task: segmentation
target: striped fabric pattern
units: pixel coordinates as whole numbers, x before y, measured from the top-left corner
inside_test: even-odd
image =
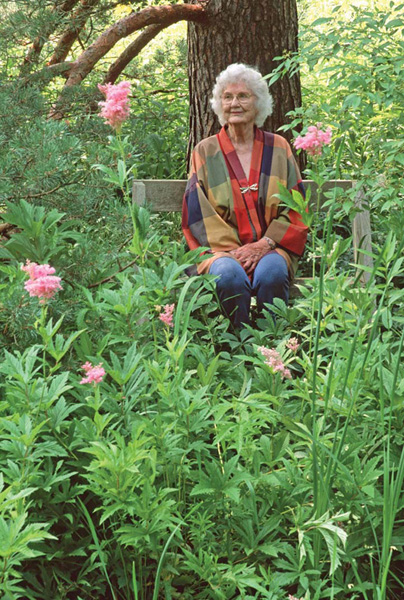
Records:
[[[295,189],[305,194],[299,170],[287,141],[280,136],[256,128],[250,172],[247,179],[225,127],[219,133],[200,142],[193,151],[191,168],[183,202],[182,227],[189,249],[208,246],[210,257],[198,264],[198,273],[207,273],[213,261],[240,246],[268,236],[278,244],[276,251],[286,259],[291,276],[295,273],[298,258],[303,252],[307,237],[307,229],[296,212],[285,208],[279,209],[279,200],[274,195],[279,193],[278,182],[290,189]]]

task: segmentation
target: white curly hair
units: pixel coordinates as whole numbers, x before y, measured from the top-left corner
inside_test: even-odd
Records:
[[[273,99],[269,92],[267,83],[262,77],[261,73],[255,68],[241,63],[235,63],[230,65],[217,76],[215,85],[212,92],[211,105],[213,110],[218,117],[221,125],[226,123],[224,116],[221,97],[225,88],[231,84],[243,82],[257,98],[256,103],[257,114],[255,123],[258,127],[262,126],[267,116],[271,115],[273,110]]]

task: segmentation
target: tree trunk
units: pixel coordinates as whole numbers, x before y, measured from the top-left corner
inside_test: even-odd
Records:
[[[207,23],[188,22],[188,67],[190,98],[190,130],[189,153],[200,140],[219,131],[220,125],[216,116],[211,109],[209,100],[217,75],[230,64],[238,62],[257,67],[264,76],[269,73],[278,65],[273,59],[286,53],[297,52],[297,44],[298,22],[296,0],[221,0],[210,0],[206,6]],[[299,75],[290,78],[286,77],[277,81],[270,90],[274,100],[274,112],[265,122],[264,129],[274,132],[287,121],[286,112],[301,106],[301,92]],[[290,141],[290,132],[283,134]],[[198,4],[197,0],[190,0],[190,4]]]

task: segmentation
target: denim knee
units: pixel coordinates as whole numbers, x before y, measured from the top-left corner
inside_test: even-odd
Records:
[[[275,252],[271,252],[262,258],[255,269],[253,281],[253,289],[256,291],[258,304],[262,305],[266,303],[272,304],[274,298],[280,298],[287,303],[289,298],[289,277],[287,264],[285,259],[279,254]]]
[[[209,273],[218,277],[216,283],[218,291],[227,292],[229,296],[246,291],[250,286],[248,278],[244,270],[238,262],[231,258],[223,257],[214,261],[210,268]]]
[[[216,287],[221,306],[224,312],[228,317],[236,328],[242,327],[245,324],[249,323],[249,313],[252,289],[248,278],[244,270],[238,262],[231,258],[224,257],[216,260],[210,268],[209,273],[217,276]]]

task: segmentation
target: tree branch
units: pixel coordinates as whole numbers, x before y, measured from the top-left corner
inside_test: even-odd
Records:
[[[79,84],[91,71],[97,63],[120,39],[124,38],[138,30],[153,24],[159,24],[165,27],[181,20],[203,22],[206,18],[205,12],[203,7],[199,5],[178,4],[174,5],[151,6],[123,18],[106,30],[75,62],[75,64],[66,83],[66,88]]]
[[[52,194],[60,189],[68,186],[77,184],[83,181],[83,178],[81,178],[76,180],[68,182],[62,182],[53,188],[45,191],[33,194],[25,194],[17,198],[17,200],[26,199],[30,200],[36,198],[40,198]],[[15,195],[5,199],[8,201],[15,199]]]
[[[25,75],[30,71],[33,65],[38,63],[40,54],[45,43],[54,30],[55,26],[52,18],[50,18],[41,35],[36,37],[23,60],[20,71],[20,75]],[[71,11],[73,7],[77,4],[78,0],[65,0],[61,6],[54,5],[51,11],[51,14],[59,13],[62,15]]]
[[[88,288],[93,288],[103,284],[115,278],[117,274],[118,274],[137,263],[138,259],[138,258],[123,266],[119,268],[117,272],[112,275],[107,277],[102,280],[101,281],[90,284],[87,285]]]
[[[203,7],[199,5],[177,4],[148,7],[136,13],[132,13],[117,22],[109,28],[81,55],[74,61],[67,80],[56,102],[52,107],[47,118],[56,119],[62,119],[66,108],[66,99],[70,87],[77,85],[88,75],[100,59],[121,39],[126,37],[136,31],[150,25],[158,24],[166,27],[181,20],[192,21],[201,23],[207,22],[208,18]]]
[[[100,0],[81,0],[80,5],[74,13],[72,14],[70,27],[62,34],[55,49],[53,54],[47,64],[50,66],[65,60],[75,41],[77,40],[80,33],[84,27],[92,9],[98,4]]]
[[[114,83],[124,69],[141,51],[156,35],[167,26],[164,24],[155,23],[157,24],[150,25],[131,43],[111,66],[110,66],[103,83]]]
[[[51,66],[47,66],[38,71],[31,73],[21,80],[22,85],[42,80],[43,79],[44,84],[45,84],[55,77],[60,76],[67,78],[70,71],[74,63],[75,62],[66,61],[61,63],[55,64]]]

